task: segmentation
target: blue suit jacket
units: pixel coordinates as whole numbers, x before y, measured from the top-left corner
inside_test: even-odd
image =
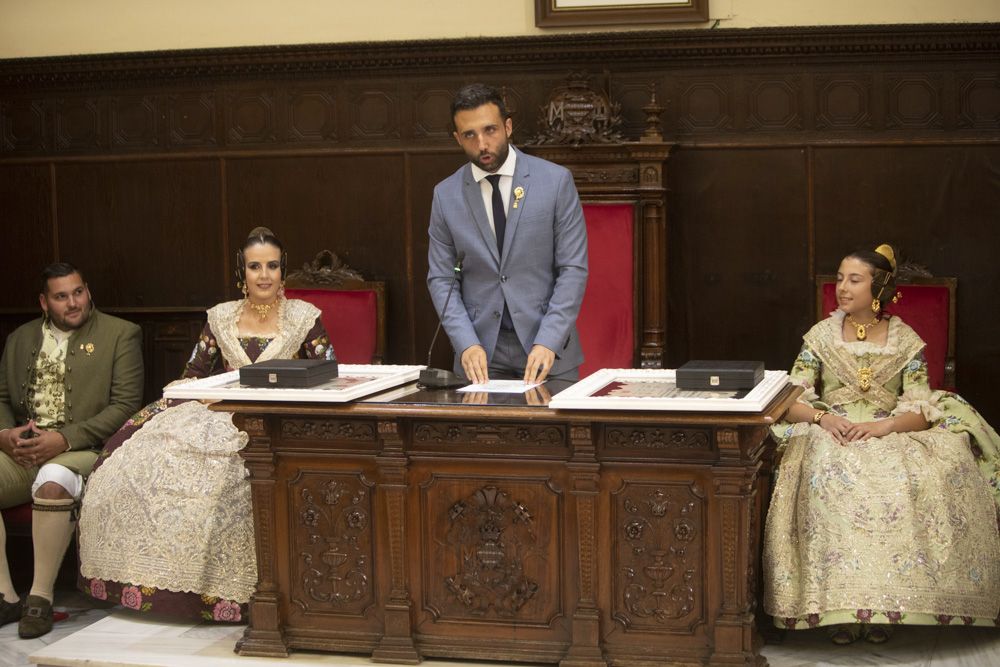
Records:
[[[490,361],[495,350],[505,299],[519,340],[527,353],[535,343],[553,350],[557,356],[550,374],[559,374],[581,365],[583,357],[575,324],[584,295],[587,277],[587,234],[581,206],[571,173],[563,167],[518,151],[507,218],[503,259],[499,258],[495,235],[490,226],[479,184],[475,181],[468,163],[435,187],[429,229],[429,261],[428,286],[433,301],[456,353],[455,370],[461,372],[460,354],[471,345],[482,344]],[[447,312],[443,312],[458,252],[465,254],[460,286],[455,289]],[[525,192],[515,209],[513,192],[518,186]]]

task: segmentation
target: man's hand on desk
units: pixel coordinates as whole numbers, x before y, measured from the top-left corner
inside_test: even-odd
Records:
[[[488,381],[488,365],[487,356],[484,348],[480,345],[473,345],[463,351],[461,358],[461,362],[465,377],[469,380],[471,384],[486,384]]]
[[[525,384],[534,384],[543,382],[554,364],[555,357],[555,353],[542,345],[535,344],[528,356],[523,380]]]

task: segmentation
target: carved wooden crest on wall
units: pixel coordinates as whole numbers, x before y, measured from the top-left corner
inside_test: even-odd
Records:
[[[566,85],[555,89],[546,104],[541,107],[539,132],[528,144],[568,144],[577,145],[589,143],[614,143],[623,141],[621,131],[622,121],[620,104],[611,100],[606,92],[593,90],[590,85],[589,76],[584,73],[573,73],[567,79]]]

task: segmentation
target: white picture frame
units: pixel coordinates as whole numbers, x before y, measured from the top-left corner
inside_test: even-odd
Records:
[[[416,380],[424,366],[412,365],[384,365],[340,364],[338,378],[318,386],[307,388],[251,387],[239,385],[239,370],[233,371],[171,386],[164,390],[164,397],[170,399],[224,400],[241,401],[337,403],[348,402],[408,383]],[[344,379],[356,379],[346,387]]]
[[[764,379],[750,391],[739,397],[732,397],[738,392],[714,391],[695,392],[675,390],[676,372],[672,369],[601,369],[552,397],[549,403],[550,409],[623,410],[720,412],[758,413],[763,411],[788,382],[788,373],[784,371],[765,371]],[[630,383],[663,384],[665,393],[674,393],[679,395],[660,396],[608,395],[608,389],[612,383],[626,384]]]

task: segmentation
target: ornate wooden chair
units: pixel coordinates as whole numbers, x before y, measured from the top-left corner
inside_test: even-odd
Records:
[[[577,323],[585,360],[579,371],[581,378],[601,368],[662,367],[665,359],[666,304],[666,164],[671,147],[661,135],[659,116],[663,109],[657,103],[652,86],[650,103],[645,107],[647,129],[638,141],[626,141],[622,138],[620,108],[604,92],[591,89],[586,75],[571,74],[566,85],[553,90],[539,134],[523,144],[524,150],[570,169],[581,200],[588,233],[589,279]]]
[[[305,300],[317,306],[322,312],[321,318],[330,338],[338,360],[342,363],[373,364],[383,363],[385,348],[385,311],[386,293],[384,281],[366,281],[362,275],[344,263],[332,252],[324,250],[298,271],[291,272],[286,276],[285,291],[287,297]]]
[[[902,297],[898,303],[892,305],[887,311],[902,318],[926,343],[925,355],[927,360],[930,386],[935,389],[955,389],[955,312],[957,279],[953,277],[933,277],[923,268],[909,268],[910,273],[916,271],[916,275],[908,275],[897,280],[897,288]],[[835,275],[818,275],[815,280],[816,292],[817,321],[824,318],[836,308]],[[900,266],[900,275],[906,275],[908,266]]]

